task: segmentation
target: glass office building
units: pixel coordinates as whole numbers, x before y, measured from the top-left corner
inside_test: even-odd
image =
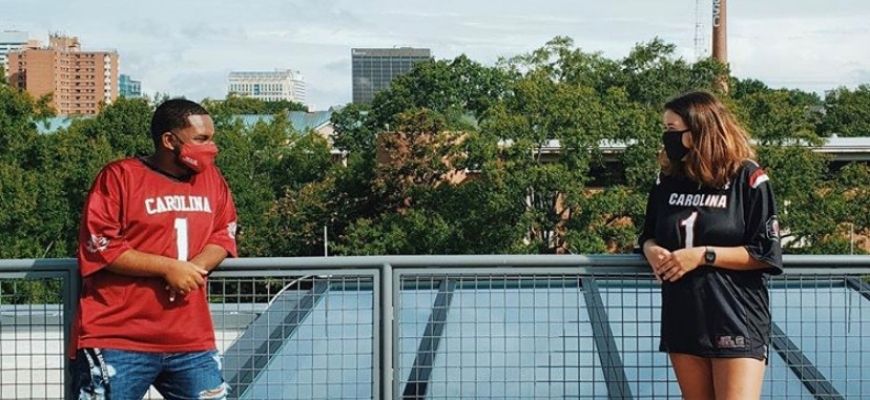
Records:
[[[414,64],[432,59],[430,49],[406,48],[388,48],[384,49],[366,48],[352,49],[353,103],[369,103],[378,92],[389,87],[393,79],[397,76],[411,71]]]
[[[142,95],[141,90],[141,81],[133,80],[129,75],[121,74],[119,80],[119,88],[120,96],[127,97],[139,97]]]

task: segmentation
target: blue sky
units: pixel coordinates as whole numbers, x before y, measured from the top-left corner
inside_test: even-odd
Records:
[[[86,49],[115,48],[121,55],[121,71],[143,81],[143,91],[168,93],[195,99],[224,97],[229,70],[265,70],[290,68],[302,71],[307,81],[309,102],[319,109],[351,101],[350,48],[408,46],[431,48],[436,58],[451,58],[463,53],[480,62],[493,63],[499,56],[511,56],[537,48],[556,35],[571,36],[579,47],[611,57],[623,57],[635,43],[647,41],[657,36],[677,45],[679,55],[693,60],[696,13],[696,0],[579,0],[427,1],[409,0],[339,1],[251,0],[241,1],[165,0],[129,1],[107,0],[0,0],[0,30],[25,30],[34,38],[45,41],[50,31],[79,36]],[[833,87],[870,83],[870,0],[729,0],[729,57],[736,76],[757,78],[774,87],[791,87],[820,92]],[[711,0],[702,0],[703,12],[709,14]],[[709,41],[709,20],[704,18],[706,36]]]

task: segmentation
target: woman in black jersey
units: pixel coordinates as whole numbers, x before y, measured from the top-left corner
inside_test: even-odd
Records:
[[[662,116],[667,131],[663,134],[664,150],[659,157],[661,172],[649,195],[645,220],[639,243],[657,278],[662,281],[662,314],[660,351],[668,352],[683,395],[686,399],[747,399],[760,397],[770,334],[770,314],[765,275],[782,273],[781,250],[774,198],[767,175],[755,162],[748,136],[728,110],[711,93],[691,92],[669,101]]]

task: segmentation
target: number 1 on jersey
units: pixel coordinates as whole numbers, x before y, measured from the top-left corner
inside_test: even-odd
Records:
[[[694,247],[694,229],[695,223],[697,219],[697,211],[692,213],[689,217],[681,221],[680,224],[681,226],[685,227],[685,235],[684,233],[685,241],[685,248],[690,248]]]
[[[186,218],[175,218],[174,228],[176,232],[177,244],[177,258],[182,261],[188,261],[188,224]]]

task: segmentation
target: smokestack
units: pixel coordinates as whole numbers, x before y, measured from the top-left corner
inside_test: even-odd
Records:
[[[712,44],[712,55],[714,59],[727,66],[728,65],[727,48],[727,9],[726,0],[713,0],[712,27],[713,31]],[[717,83],[722,91],[728,93],[728,75],[719,78]]]

